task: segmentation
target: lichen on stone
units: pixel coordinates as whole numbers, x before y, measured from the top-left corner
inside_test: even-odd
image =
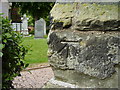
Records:
[[[48,52],[50,65],[51,65],[55,74],[55,78],[62,78],[59,80],[65,80],[65,81],[70,83],[74,83],[80,86],[82,85],[84,86],[91,87],[116,87],[117,85],[118,73],[118,69],[120,65],[120,60],[119,62],[120,54],[119,52],[120,48],[120,20],[118,17],[118,9],[120,9],[117,4],[107,2],[105,3],[81,3],[77,2],[79,3],[66,3],[62,4],[57,2],[51,11],[51,17],[53,17],[52,22],[52,26],[49,34],[48,43],[49,48]],[[88,83],[86,85],[86,82],[90,82]],[[115,84],[112,83],[115,82]]]

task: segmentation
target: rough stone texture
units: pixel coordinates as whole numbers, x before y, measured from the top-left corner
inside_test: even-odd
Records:
[[[118,4],[116,3],[99,3],[101,4],[95,3],[75,3],[63,4],[57,3],[53,8],[51,11],[52,21],[51,31],[50,31],[48,39],[49,50],[48,51],[49,61],[53,69],[55,75],[55,79],[75,84],[81,87],[95,87],[100,88],[98,87],[105,88],[117,88],[118,86],[118,70],[120,66],[120,51],[119,53],[120,47],[120,19],[118,19]]]
[[[51,17],[53,17],[53,22],[52,29],[61,29],[72,28],[74,30],[120,30],[120,19],[118,19],[119,14],[118,13],[119,10],[118,3],[114,3],[114,4],[108,2],[106,3],[98,3],[100,4],[96,3],[91,4],[89,3],[75,3],[59,4],[60,3],[55,4],[55,5],[51,11]]]
[[[101,79],[105,79],[106,77],[110,77],[115,71],[115,65],[119,64],[118,60],[120,53],[119,55],[118,51],[120,48],[119,41],[120,39],[118,35],[120,34],[113,32],[115,33],[106,32],[104,35],[103,32],[94,31],[82,32],[74,32],[74,33],[69,30],[70,31],[57,31],[50,34],[48,43],[50,47],[51,50],[53,51],[49,52],[53,54],[49,55],[50,64],[56,68],[63,69],[72,69],[77,71],[82,72],[91,76],[94,76]],[[73,36],[72,37],[72,38],[69,37]],[[73,37],[73,41],[72,39]]]

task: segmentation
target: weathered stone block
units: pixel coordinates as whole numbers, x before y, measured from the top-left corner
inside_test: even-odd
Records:
[[[50,65],[52,66],[55,75],[55,79],[77,85],[84,88],[86,87],[93,88],[118,88],[118,74],[119,74],[118,70],[120,67],[120,51],[119,53],[120,47],[120,19],[118,19],[118,10],[119,8],[117,3],[112,4],[100,3],[81,3],[65,4],[61,4],[57,3],[53,8],[51,12],[51,16],[53,17],[53,27],[51,27],[51,30],[49,34],[48,42],[49,48],[48,53]],[[68,12],[66,9],[62,10],[64,8],[69,8]],[[61,22],[62,23],[60,27],[59,26],[59,22]],[[56,15],[59,13],[60,16]],[[66,19],[67,17],[68,21]],[[55,24],[58,23],[58,25]]]
[[[53,56],[49,57],[50,61],[51,62],[51,60],[55,62],[60,62],[64,60],[65,64],[63,67],[64,69],[65,67],[69,69],[69,67],[74,66],[74,68],[72,68],[76,70],[77,71],[85,73],[83,74],[89,74],[87,75],[98,77],[96,78],[104,79],[112,75],[115,71],[115,65],[119,63],[118,58],[119,56],[118,51],[120,48],[119,42],[120,40],[119,34],[116,32],[113,33],[107,32],[103,34],[103,32],[96,31],[92,32],[93,31],[85,32],[74,32],[74,33],[70,31],[56,31],[52,33],[51,33],[49,37],[49,45],[53,52]],[[57,63],[50,63],[57,66],[55,67],[58,68],[62,64],[64,63],[55,64]],[[76,36],[80,38],[80,40],[76,41],[74,41],[75,38]],[[68,64],[69,62],[70,61],[75,62],[71,66]],[[73,39],[73,40],[69,39],[69,35],[67,34],[70,34]],[[64,33],[65,35],[61,34]],[[55,39],[51,38],[54,37]],[[55,58],[57,59],[54,59]],[[75,63],[76,62],[78,63]]]
[[[53,22],[53,26],[54,28],[51,29],[56,29],[70,28],[74,30],[103,30],[101,31],[105,30],[107,31],[108,30],[112,30],[117,31],[115,30],[120,30],[120,19],[118,19],[119,15],[119,12],[118,14],[120,7],[117,5],[120,3],[113,3],[113,4],[109,2],[103,3],[71,3],[63,4],[59,3],[55,4],[55,5],[51,11],[51,17],[53,17]],[[58,25],[54,24],[54,23],[58,23],[56,24]],[[57,28],[56,27],[57,26]]]

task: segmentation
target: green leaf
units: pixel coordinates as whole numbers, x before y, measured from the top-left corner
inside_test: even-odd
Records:
[[[3,44],[0,44],[0,49],[1,51],[4,46]]]
[[[27,64],[26,63],[25,68],[29,66],[29,64]]]
[[[2,57],[3,53],[1,51],[0,53],[0,57]]]
[[[0,49],[2,49],[2,52],[0,52],[0,56],[2,57],[3,68],[2,69],[3,73],[2,71],[2,88],[6,90],[8,90],[13,87],[12,84],[12,82],[13,78],[20,74],[20,71],[24,68],[25,64],[23,61],[24,58],[27,50],[23,45],[21,47],[21,41],[22,37],[20,33],[18,33],[14,32],[12,28],[11,27],[10,21],[6,18],[1,18],[2,20],[2,30],[3,30],[2,34],[2,38],[1,37],[0,39],[2,39],[2,45],[1,43],[0,45]],[[24,54],[22,57],[23,52]]]

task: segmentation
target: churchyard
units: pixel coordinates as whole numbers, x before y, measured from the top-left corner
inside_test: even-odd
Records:
[[[24,11],[27,6],[32,6],[32,10],[27,7],[26,13],[33,13],[34,22],[34,33],[31,35],[28,30],[28,25],[29,17],[24,14],[21,20],[23,21],[19,23],[17,22],[12,23],[15,32],[14,33],[19,32],[23,34],[22,43],[20,44],[25,46],[20,48],[15,47],[16,48],[12,50],[16,50],[14,55],[17,55],[17,57],[9,58],[3,54],[4,58],[3,62],[7,65],[3,69],[7,71],[6,67],[12,66],[13,61],[10,62],[10,64],[6,63],[5,60],[12,60],[16,61],[14,65],[18,65],[13,69],[9,69],[16,73],[17,69],[18,71],[18,76],[16,76],[12,82],[15,88],[94,88],[97,90],[96,88],[115,88],[115,90],[120,87],[119,77],[120,61],[119,62],[120,54],[119,52],[120,48],[120,20],[119,16],[120,8],[120,4],[118,1],[114,2],[87,2],[81,1],[83,2],[78,2],[77,0],[73,0],[73,2],[65,3],[67,2],[60,2],[60,0],[57,0],[54,5],[50,8],[45,8],[40,10],[42,4],[42,8],[43,7],[48,4],[40,3],[28,3],[18,3],[15,5],[24,6],[26,7],[20,9]],[[47,29],[46,31],[48,17],[45,18],[43,12],[48,9],[50,15],[49,19],[50,23],[49,22],[50,27],[49,31],[48,38],[45,38]],[[14,48],[17,42],[11,45],[11,41],[8,37],[8,43]],[[27,63],[31,65],[35,65],[35,67],[28,67],[23,64]],[[12,49],[7,47],[5,40],[3,40],[4,44],[5,44],[10,53]],[[33,12],[33,7],[32,4],[40,8],[35,8]],[[38,12],[38,10],[43,13],[37,13],[34,16],[34,11],[35,12]],[[22,69],[19,71],[19,67],[23,67],[21,66],[26,66]],[[25,47],[29,50],[26,54],[25,50],[26,51]],[[8,36],[6,34],[5,33],[4,38]],[[7,51],[5,51],[5,55],[7,55]],[[9,76],[9,73],[4,73]],[[19,52],[20,49],[23,52]],[[13,55],[13,52],[9,54]],[[12,38],[16,41],[17,39]],[[45,14],[49,16],[48,13]],[[13,38],[15,36],[13,33]],[[20,57],[19,59],[19,55],[21,55]],[[40,66],[37,64],[41,64]],[[11,74],[14,75],[14,73]],[[68,1],[70,0],[65,0]]]
[[[34,22],[31,23],[35,23],[33,31],[32,31],[33,33],[32,34],[30,33],[31,31],[28,30],[29,25],[28,24],[30,18],[28,18],[28,17],[25,13],[22,18],[21,16],[21,20],[22,20],[21,22],[13,23],[12,22],[12,27],[14,30],[15,31],[20,33],[23,34],[23,42],[22,44],[29,48],[27,55],[25,57],[25,62],[29,64],[38,63],[43,63],[48,61],[47,54],[47,48],[48,50],[47,42],[46,37],[47,39],[46,30],[46,21],[42,18],[39,19]]]

